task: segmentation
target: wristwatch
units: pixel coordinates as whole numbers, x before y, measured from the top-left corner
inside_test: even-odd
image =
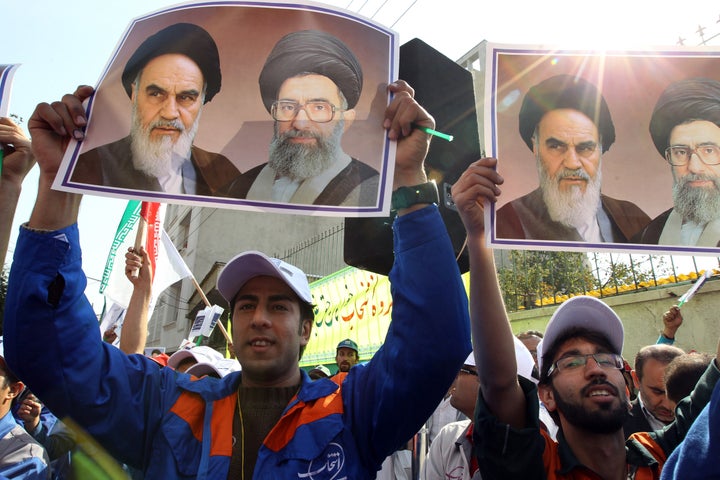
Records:
[[[432,203],[439,204],[439,196],[437,186],[434,180],[418,185],[406,187],[400,187],[392,193],[391,202],[391,210],[395,211],[406,208],[419,203]]]

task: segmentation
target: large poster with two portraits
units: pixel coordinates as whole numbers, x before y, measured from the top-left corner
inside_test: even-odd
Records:
[[[485,139],[487,149],[499,159],[498,170],[505,179],[501,197],[487,215],[493,226],[488,243],[503,248],[719,254],[720,247],[720,53],[711,49],[676,49],[612,52],[582,52],[550,48],[488,44],[485,86],[486,90]]]
[[[376,216],[388,212],[395,146],[383,129],[384,111],[391,99],[386,86],[397,78],[398,37],[392,30],[344,10],[318,4],[252,1],[190,3],[163,9],[134,20],[118,43],[87,106],[89,119],[84,141],[71,143],[53,187],[69,191],[124,198],[239,209],[341,216]]]

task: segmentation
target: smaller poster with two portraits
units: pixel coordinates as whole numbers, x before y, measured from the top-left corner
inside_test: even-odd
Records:
[[[485,145],[489,153],[498,158],[498,170],[505,180],[499,200],[487,213],[490,224],[489,243],[497,248],[623,252],[720,255],[720,50],[705,47],[623,51],[578,51],[548,47],[487,44],[485,87],[491,98],[485,98]]]

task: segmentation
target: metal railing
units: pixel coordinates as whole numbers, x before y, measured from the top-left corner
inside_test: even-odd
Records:
[[[329,275],[347,266],[343,260],[344,238],[344,223],[341,223],[308,239],[302,241],[280,253],[276,252],[274,256],[296,266],[305,272],[310,282],[314,281]]]

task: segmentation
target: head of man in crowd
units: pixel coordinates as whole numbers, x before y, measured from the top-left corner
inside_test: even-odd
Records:
[[[661,94],[655,106],[650,122],[650,133],[655,146],[659,153],[670,164],[673,178],[673,196],[674,212],[680,215],[682,222],[691,222],[700,226],[720,218],[720,81],[704,78],[694,78],[673,83]]]
[[[666,366],[664,376],[666,395],[667,396],[673,411],[679,402],[684,398],[691,394],[700,378],[703,374],[714,357],[710,354],[698,352],[689,352],[676,357]]]
[[[189,161],[193,142],[197,132],[203,105],[211,100],[220,91],[221,77],[218,49],[209,33],[197,25],[181,23],[164,28],[146,39],[131,56],[122,72],[122,84],[132,102],[131,145],[134,167],[150,176],[161,177],[169,174],[174,164]]]
[[[336,346],[336,362],[339,372],[347,372],[355,365],[359,362],[359,352],[357,343],[350,339],[344,339]]]
[[[636,355],[632,375],[635,386],[638,390],[638,395],[642,404],[647,411],[662,423],[667,424],[674,420],[674,407],[667,397],[665,385],[665,370],[672,360],[684,354],[683,350],[673,346],[664,344],[657,344],[642,347]]]
[[[529,330],[517,334],[516,336],[528,350],[532,356],[536,365],[537,365],[537,349],[538,345],[543,338],[543,334],[541,332],[534,330]]]
[[[232,329],[234,352],[242,367],[244,386],[296,386],[300,381],[299,361],[309,340],[314,318],[314,307],[306,275],[298,268],[278,259],[268,257],[260,252],[251,251],[240,254],[229,261],[221,272],[217,282],[218,291],[229,302],[232,315]]]
[[[279,176],[298,181],[317,176],[328,169],[344,154],[341,144],[342,135],[353,123],[356,113],[354,109],[359,99],[363,84],[363,73],[359,62],[354,53],[337,37],[321,31],[305,30],[290,33],[280,39],[269,55],[259,77],[259,83],[263,103],[274,120],[274,132],[269,151],[269,164]]]
[[[603,302],[592,297],[578,296],[563,303],[552,316],[546,329],[544,338],[538,347],[538,358],[540,374],[539,395],[556,423],[567,433],[570,429],[608,434],[622,430],[623,424],[629,413],[625,382],[622,374],[623,360],[621,355],[624,338],[624,329],[619,317]]]
[[[4,417],[10,411],[14,399],[18,397],[23,391],[25,387],[24,385],[9,368],[6,363],[4,357],[0,355],[0,418]]]
[[[221,353],[209,346],[200,345],[202,346],[192,346],[189,348],[182,348],[171,355],[168,359],[167,366],[179,372],[186,372],[194,366],[200,363],[208,364],[212,364],[224,358]]]
[[[549,78],[530,88],[523,101],[519,115],[519,130],[522,138],[535,157],[543,199],[551,219],[564,225],[577,228],[586,223],[588,218],[594,218],[600,206],[601,172],[601,155],[607,151],[615,140],[615,130],[606,101],[595,86],[583,79],[572,75],[557,75]]]
[[[322,378],[329,378],[331,375],[329,368],[321,364],[320,364],[308,371],[308,375],[312,380],[316,380]]]

